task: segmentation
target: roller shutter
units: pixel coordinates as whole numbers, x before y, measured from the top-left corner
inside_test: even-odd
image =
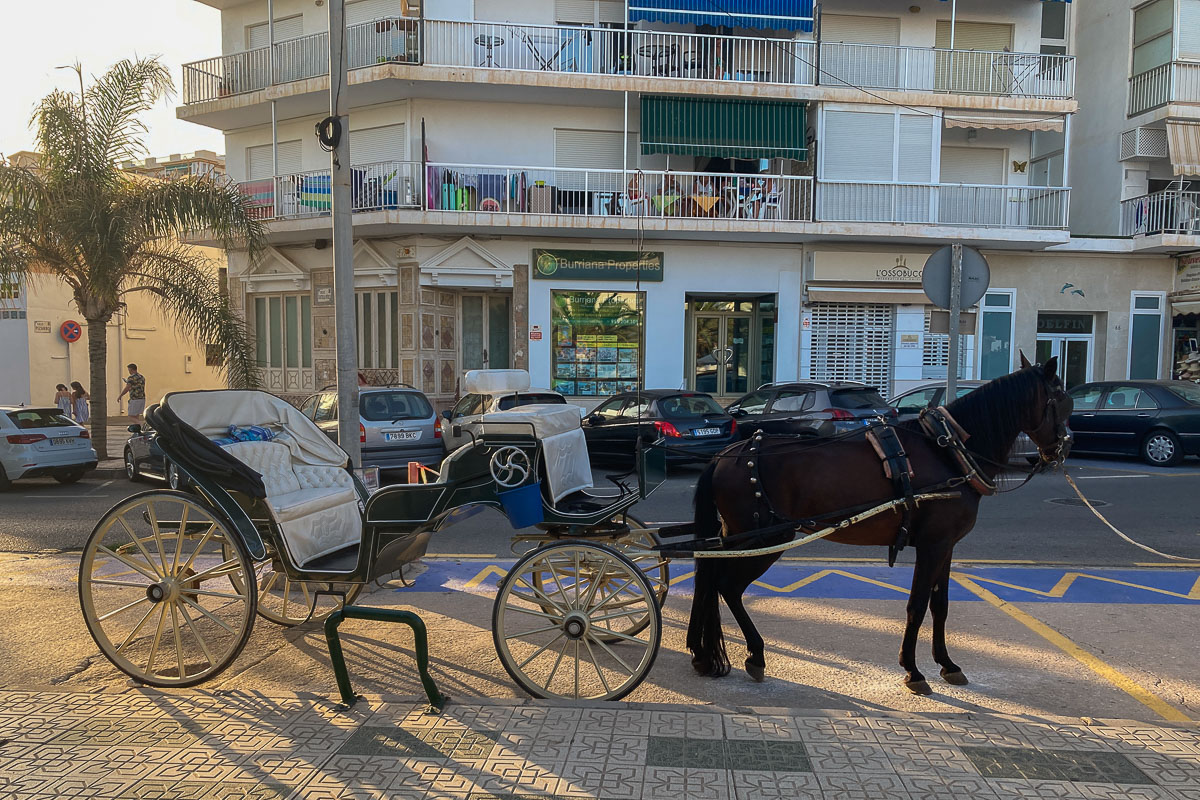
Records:
[[[899,45],[900,23],[898,18],[877,17],[850,15],[823,14],[821,18],[821,26],[820,30],[822,42],[832,43],[836,42],[847,43],[884,45]]]
[[[350,148],[352,163],[358,165],[394,161],[405,161],[407,156],[406,125],[402,123],[350,131]]]
[[[258,180],[273,177],[272,148],[270,144],[246,148],[247,170],[247,180]],[[293,174],[302,171],[301,141],[295,141],[280,142],[278,146],[279,175]]]
[[[1010,24],[959,21],[954,26],[954,50],[1002,51],[1011,50],[1013,30]],[[950,21],[940,20],[936,22],[935,47],[939,49],[950,49]]]
[[[290,18],[274,20],[274,33],[276,42],[298,38],[303,35],[303,18],[299,14]],[[269,28],[268,23],[264,22],[246,27],[248,49],[255,49],[268,46]]]
[[[885,397],[891,396],[894,328],[894,306],[885,304],[824,303],[811,304],[811,379],[825,381],[859,381],[875,388]]]
[[[400,0],[358,0],[345,5],[345,22],[347,26],[355,25],[379,19],[403,16]]]
[[[624,0],[555,0],[556,21],[565,24],[576,24],[593,25],[598,22],[605,23],[620,23],[624,21]]]

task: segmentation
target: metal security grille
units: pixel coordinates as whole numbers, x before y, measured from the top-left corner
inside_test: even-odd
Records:
[[[885,304],[815,303],[811,306],[812,334],[812,378],[816,380],[835,381],[859,381],[875,388],[885,397],[890,396],[893,367],[894,306]]]
[[[945,379],[947,375],[947,366],[949,359],[949,334],[938,334],[930,333],[931,309],[926,308],[924,318],[924,331],[922,347],[922,379]],[[973,336],[960,334],[958,378],[966,379],[966,354],[973,345]]]

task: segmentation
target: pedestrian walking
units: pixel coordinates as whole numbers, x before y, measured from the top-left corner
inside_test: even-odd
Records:
[[[128,415],[136,419],[140,419],[145,409],[145,377],[138,370],[137,364],[131,363],[127,365],[129,375],[125,380],[125,387],[118,396],[118,402],[125,394],[129,393]]]
[[[66,385],[60,383],[56,385],[55,405],[59,408],[63,415],[69,418],[72,416],[72,399],[71,394]]]
[[[90,411],[89,407],[90,395],[78,381],[72,381],[71,386],[72,390],[71,395],[75,421],[81,424],[87,422],[90,418]]]

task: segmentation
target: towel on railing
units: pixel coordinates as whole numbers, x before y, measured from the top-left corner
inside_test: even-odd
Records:
[[[332,205],[331,180],[330,175],[317,175],[315,176],[306,176],[301,178],[299,190],[299,205],[322,210],[330,210]]]

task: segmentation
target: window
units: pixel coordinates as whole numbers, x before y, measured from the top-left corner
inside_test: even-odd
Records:
[[[312,368],[311,343],[311,297],[306,295],[285,295],[259,296],[255,298],[255,330],[258,367],[272,369]]]
[[[1169,391],[1173,393],[1191,405],[1200,406],[1200,385],[1176,381],[1172,383],[1167,387]]]
[[[1042,15],[1041,26],[1041,54],[1064,55],[1068,52],[1068,41],[1070,4],[1059,2],[1043,2],[1041,11]]]
[[[246,178],[249,182],[270,178],[276,175],[288,175],[302,171],[302,146],[300,140],[278,142],[278,170],[276,174],[274,161],[275,153],[272,144],[260,145],[246,148]]]
[[[554,291],[551,298],[553,389],[565,395],[604,396],[637,390],[641,384],[643,364],[642,350],[644,294],[633,292],[589,291]]]
[[[1130,379],[1156,379],[1160,377],[1162,357],[1162,330],[1163,326],[1162,307],[1165,302],[1165,295],[1158,293],[1133,293],[1131,303],[1131,314],[1129,340],[1129,370],[1128,375]]]
[[[391,421],[425,419],[433,415],[433,409],[423,395],[409,391],[371,391],[362,394],[360,412],[364,420],[373,421]]]
[[[933,179],[933,158],[941,134],[935,116],[906,113],[847,110],[831,110],[823,113],[822,148],[818,148],[819,176],[826,181],[820,188],[819,201],[824,218],[841,221],[932,222],[932,190],[927,186],[912,186],[899,190],[889,186],[871,187],[854,184],[930,183]]]
[[[496,410],[505,411],[522,406],[540,404],[549,404],[566,405],[566,400],[561,396],[556,394],[532,393],[526,393],[507,395],[499,399]]]
[[[57,410],[43,409],[29,409],[9,412],[8,417],[17,428],[24,429],[30,429],[60,427],[72,427],[76,424]]]
[[[837,408],[853,410],[864,410],[878,408],[884,408],[888,405],[874,389],[866,388],[859,389],[846,389],[834,391],[830,395],[830,403]]]
[[[477,394],[466,394],[455,406],[452,413],[453,418],[478,414],[482,412],[484,396]]]
[[[305,400],[299,410],[307,417],[311,419],[314,414],[319,397],[319,396],[314,395]]]
[[[329,393],[320,396],[316,406],[316,411],[313,418],[316,422],[327,421],[331,421],[336,419],[336,405],[337,397],[335,394]]]
[[[1099,387],[1090,387],[1084,388],[1080,387],[1069,392],[1074,404],[1074,410],[1078,411],[1083,410],[1094,410],[1097,408],[1103,389]]]
[[[621,411],[621,416],[625,418],[639,419],[648,416],[651,401],[644,397],[639,401],[636,399],[631,399]]]
[[[691,394],[666,397],[658,400],[658,412],[665,419],[691,419],[714,415],[723,415],[723,411],[717,403],[709,396],[700,394]]]
[[[303,36],[303,18],[301,14],[283,19],[275,19],[273,29],[275,43]],[[270,27],[267,22],[246,26],[247,49],[255,49],[268,46]]]
[[[1103,407],[1104,410],[1116,410],[1120,411],[1133,409],[1137,406],[1138,398],[1141,393],[1138,388],[1127,386],[1114,386],[1109,392],[1105,400]]]
[[[1132,60],[1131,74],[1135,76],[1170,62],[1172,58],[1172,31],[1174,19],[1172,0],[1156,0],[1144,5],[1134,11]]]
[[[944,333],[931,333],[930,328],[933,308],[926,308],[922,346],[922,379],[945,379],[947,375],[947,367],[949,359],[949,335]],[[973,345],[973,336],[960,332],[959,342],[957,374],[960,379],[966,377],[967,353]]]
[[[813,398],[811,392],[799,391],[781,391],[771,408],[772,412],[799,412],[813,405]]]
[[[614,419],[620,416],[622,407],[628,402],[626,398],[620,397],[606,401],[599,406],[591,413],[601,416],[606,419]]]
[[[357,351],[359,367],[373,369],[397,369],[399,365],[399,336],[398,291],[393,291],[357,292],[356,297]]]
[[[994,291],[987,292],[981,306],[980,334],[979,379],[990,380],[1009,373],[1013,370],[1012,351],[1012,343],[1014,336],[1014,321],[1015,291],[1008,290]]]
[[[731,412],[737,410],[749,414],[760,414],[764,412],[770,396],[770,392],[760,391],[749,394],[741,401],[730,407]]]
[[[917,414],[930,405],[940,390],[938,387],[930,387],[902,396],[897,402],[895,407],[900,414]]]

